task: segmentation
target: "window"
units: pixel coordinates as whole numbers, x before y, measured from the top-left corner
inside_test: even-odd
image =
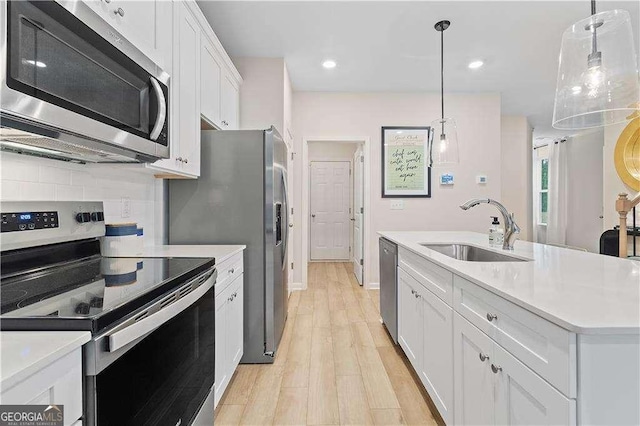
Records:
[[[538,225],[547,225],[548,219],[548,207],[549,197],[548,193],[549,175],[549,161],[548,157],[549,151],[548,146],[540,146],[535,149],[534,154],[534,166],[533,170],[534,174],[533,178],[534,188],[534,216]]]

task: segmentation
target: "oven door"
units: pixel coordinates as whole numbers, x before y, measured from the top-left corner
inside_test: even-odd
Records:
[[[85,379],[86,401],[85,414],[86,424],[103,426],[118,425],[188,425],[195,419],[214,386],[215,321],[214,284],[216,277],[215,270],[210,270],[196,279],[161,298],[119,326],[96,337],[85,348]],[[213,417],[213,405],[210,409]]]
[[[88,139],[101,141],[155,157],[168,157],[168,134],[169,76],[116,32],[82,1],[67,2],[41,1],[7,1],[2,31],[3,43],[1,100],[3,114],[28,123],[62,130]],[[106,36],[114,40],[118,47],[106,40]]]

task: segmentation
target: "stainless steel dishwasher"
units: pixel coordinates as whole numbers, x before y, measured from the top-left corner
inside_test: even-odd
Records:
[[[383,322],[392,338],[397,345],[398,342],[397,297],[397,245],[394,243],[384,238],[379,238],[379,245],[380,281],[380,310]]]

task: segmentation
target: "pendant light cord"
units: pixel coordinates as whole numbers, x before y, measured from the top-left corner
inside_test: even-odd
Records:
[[[441,117],[443,121],[444,119],[444,40],[443,42],[444,35],[444,31],[445,30],[441,31]],[[444,122],[443,125],[443,132],[441,133],[444,133]]]
[[[591,15],[595,15],[597,13],[596,8],[596,0],[591,0]]]

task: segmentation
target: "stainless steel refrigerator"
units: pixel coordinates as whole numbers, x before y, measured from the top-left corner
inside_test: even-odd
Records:
[[[287,187],[287,148],[275,127],[266,130],[202,131],[201,177],[196,180],[171,180],[169,186],[169,244],[245,244],[247,248],[244,253],[244,350],[243,363],[272,363],[282,336],[287,314],[288,287],[287,278],[287,238],[289,229]]]

